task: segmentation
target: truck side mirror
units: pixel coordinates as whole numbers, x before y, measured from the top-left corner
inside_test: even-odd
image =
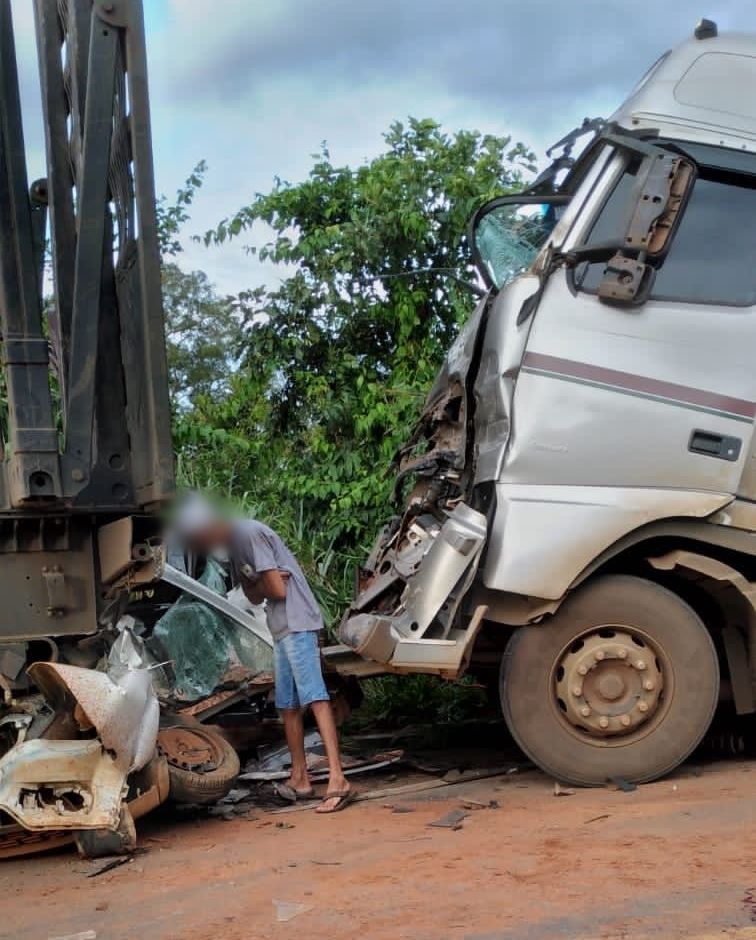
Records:
[[[695,178],[695,168],[692,162],[676,154],[659,151],[645,158],[640,168],[636,185],[635,208],[626,233],[623,247],[610,258],[603,278],[598,288],[598,297],[605,302],[617,304],[640,304],[647,298],[654,278],[655,267],[645,259],[660,262],[668,250]]]
[[[636,305],[643,303],[648,297],[656,271],[669,249],[696,177],[696,167],[692,161],[676,153],[653,147],[648,149],[637,171],[630,201],[630,217],[624,234],[599,244],[586,243],[571,250],[568,257],[569,263],[606,261],[606,268],[598,289],[598,297],[607,304]]]

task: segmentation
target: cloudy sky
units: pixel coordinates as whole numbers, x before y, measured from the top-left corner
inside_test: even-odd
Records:
[[[704,8],[686,0],[481,0],[151,0],[145,0],[158,192],[172,194],[200,159],[208,160],[209,174],[188,231],[203,231],[271,185],[275,175],[294,182],[306,175],[311,155],[325,139],[336,162],[357,164],[381,151],[381,134],[393,120],[412,116],[436,118],[448,129],[475,128],[521,139],[539,152],[584,118],[609,114],[658,55],[691,34],[699,15],[713,17],[722,29],[756,31],[756,4],[751,0],[707,0]],[[269,277],[237,242],[218,250],[188,245],[182,264],[204,268],[221,290],[236,291]],[[13,0],[27,111],[27,134],[32,172],[41,173],[39,114],[35,101],[31,0]]]

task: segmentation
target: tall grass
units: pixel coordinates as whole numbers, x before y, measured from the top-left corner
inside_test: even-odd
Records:
[[[470,676],[453,682],[426,675],[389,675],[363,681],[362,686],[364,697],[362,712],[371,721],[386,727],[396,728],[417,723],[433,725],[451,724],[483,714],[488,699],[485,692]]]

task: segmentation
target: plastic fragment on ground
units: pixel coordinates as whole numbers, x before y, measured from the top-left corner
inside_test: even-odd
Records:
[[[278,900],[274,899],[273,903],[276,909],[276,919],[278,923],[287,922],[304,913],[312,909],[311,906],[301,903]]]
[[[462,821],[470,814],[462,810],[456,809],[449,812],[440,818],[427,824],[431,827],[457,829],[461,828]]]
[[[96,940],[97,934],[93,929],[73,934],[50,937],[49,940]]]

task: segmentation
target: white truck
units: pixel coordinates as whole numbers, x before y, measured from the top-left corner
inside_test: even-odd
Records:
[[[513,736],[533,761],[562,781],[597,786],[613,775],[644,782],[670,771],[689,755],[707,731],[722,691],[732,699],[739,715],[756,711],[756,403],[756,35],[719,35],[715,24],[704,19],[692,39],[660,57],[609,121],[588,121],[556,146],[555,162],[523,194],[495,199],[475,213],[468,237],[487,291],[447,356],[414,435],[400,455],[397,492],[405,508],[380,535],[340,632],[345,644],[389,671],[459,676],[468,668],[499,663],[501,706]],[[592,136],[576,160],[570,150],[585,133]]]

